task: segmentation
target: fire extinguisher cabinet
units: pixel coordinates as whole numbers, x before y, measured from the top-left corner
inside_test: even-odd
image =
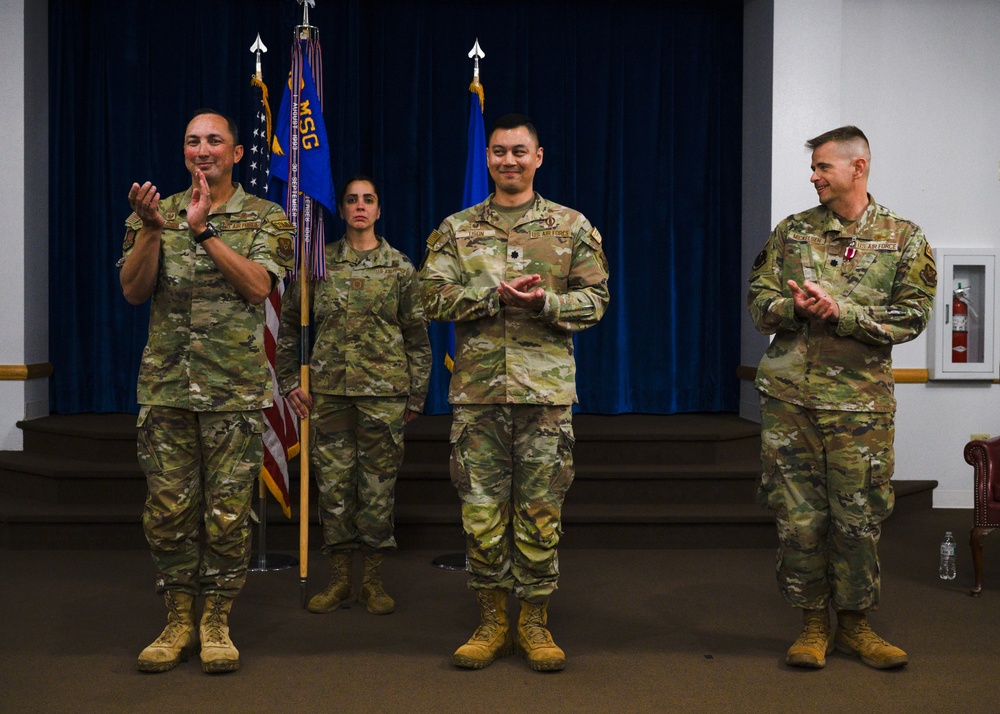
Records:
[[[929,377],[935,380],[991,380],[1000,378],[1000,373],[995,342],[995,328],[998,311],[995,275],[997,256],[993,249],[941,248],[934,251],[938,274],[938,285],[934,308],[928,329]]]

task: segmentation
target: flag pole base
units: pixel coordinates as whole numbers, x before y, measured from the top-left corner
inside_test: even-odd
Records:
[[[448,570],[456,570],[463,571],[467,570],[466,553],[455,553],[438,556],[432,560],[432,566]]]
[[[278,553],[258,553],[251,556],[250,567],[248,567],[248,572],[270,572],[284,570],[291,568],[298,564],[298,559],[290,555]]]

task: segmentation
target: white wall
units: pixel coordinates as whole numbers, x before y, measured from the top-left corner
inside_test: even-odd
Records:
[[[19,366],[48,362],[48,240],[47,1],[5,0],[0,6],[0,76],[0,126],[4,127],[4,149],[0,153],[0,204],[5,207],[2,241],[3,259],[0,263],[0,304],[4,305],[3,330],[0,339],[0,365]],[[0,449],[19,449],[22,445],[21,431],[16,428],[16,420],[46,415],[48,408],[48,380],[43,378],[26,381],[0,381]]]
[[[995,218],[1000,199],[998,164],[1000,157],[1000,4],[994,0],[845,0],[844,26],[853,28],[851,38],[845,30],[842,96],[845,116],[864,128],[874,148],[870,191],[881,202],[921,225],[933,247],[991,247],[1000,252],[1000,223]],[[972,472],[961,453],[972,433],[1000,434],[1000,386],[990,383],[898,385],[897,472],[901,478],[934,478],[940,482],[934,498],[937,507],[972,507]],[[894,351],[896,367],[925,367],[928,359],[925,337]]]
[[[992,247],[1000,252],[1000,224],[993,218],[1000,196],[997,165],[1000,160],[1000,90],[1000,4],[994,0],[847,0],[834,2],[774,0],[774,131],[772,224],[788,213],[815,205],[803,142],[824,130],[848,123],[860,125],[871,141],[873,158],[869,189],[878,202],[921,225],[933,247]],[[938,479],[935,507],[972,507],[972,473],[961,452],[972,433],[1000,434],[1000,386],[989,382],[967,383],[897,384],[896,479]],[[894,348],[895,368],[927,368],[927,337]],[[744,221],[744,255],[758,251],[764,236],[753,235]],[[757,365],[760,350],[744,348],[742,364]],[[755,3],[773,0],[749,0],[747,15]]]

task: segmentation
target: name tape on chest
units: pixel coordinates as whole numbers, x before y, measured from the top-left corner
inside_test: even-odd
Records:
[[[900,252],[900,247],[898,243],[894,241],[862,241],[857,241],[852,245],[860,252],[870,251],[881,252]],[[807,235],[790,233],[788,236],[789,241],[808,243],[814,245],[828,245],[829,242],[825,236]]]
[[[456,238],[474,238],[496,237],[496,229],[471,229],[456,232]]]
[[[553,237],[566,238],[571,237],[572,231],[565,229],[546,229],[544,230],[530,231],[530,238],[540,238]]]

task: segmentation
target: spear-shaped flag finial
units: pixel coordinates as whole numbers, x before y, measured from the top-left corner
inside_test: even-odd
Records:
[[[255,42],[254,42],[250,49],[251,52],[255,53],[256,57],[256,67],[255,76],[258,80],[262,80],[261,54],[268,51],[261,39],[258,32]]]
[[[303,6],[303,20],[302,25],[307,27],[310,26],[309,17],[309,7],[315,7],[315,0],[297,0],[298,3]]]
[[[309,7],[315,7],[315,0],[296,0],[303,8],[303,17],[302,24],[295,27],[295,37],[300,41],[319,40],[319,29],[311,25],[309,19]]]
[[[477,81],[479,77],[479,59],[485,57],[485,54],[480,46],[477,38],[473,47],[468,54],[469,57],[474,59],[474,81]]]
[[[485,54],[480,46],[477,37],[473,47],[468,54],[469,57],[474,59],[474,76],[469,88],[470,92],[476,93],[479,98],[481,112],[484,108],[484,92],[479,80],[479,59],[485,58]]]

